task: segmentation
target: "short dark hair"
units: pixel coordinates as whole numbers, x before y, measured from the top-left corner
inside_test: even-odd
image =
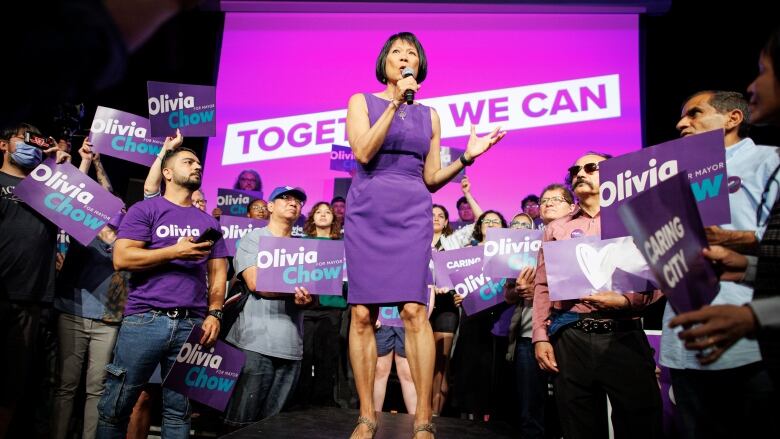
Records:
[[[342,202],[346,204],[346,201],[344,197],[340,196],[335,196],[331,201],[331,205],[334,203],[338,202]]]
[[[189,152],[198,157],[195,151],[186,147],[177,147],[166,152],[161,162],[161,171],[166,168],[169,161],[171,160],[177,155],[182,152]]]
[[[696,93],[687,98],[684,102],[687,102],[694,97],[704,95],[709,95],[708,103],[719,113],[723,114],[732,110],[736,109],[742,112],[743,116],[743,121],[738,128],[738,136],[741,138],[747,137],[749,133],[749,129],[750,113],[747,99],[739,92],[716,90],[705,90]]]
[[[605,159],[609,159],[613,158],[613,155],[606,153],[591,150],[581,155],[583,156],[580,157],[584,157],[586,155],[595,155],[601,157]]]
[[[581,158],[587,155],[593,155],[601,157],[607,160],[613,158],[612,154],[594,151],[590,150],[583,154],[582,154]],[[572,176],[567,172],[566,177],[565,175],[564,181],[565,185],[571,188],[572,182]]]
[[[468,202],[465,196],[463,196],[459,198],[456,203],[456,209],[460,209],[460,206],[463,204],[468,204]]]
[[[498,216],[501,222],[501,227],[507,229],[508,225],[502,214],[497,211],[493,210],[489,210],[482,213],[475,222],[473,231],[472,235],[472,239],[477,242],[482,242],[484,238],[483,233],[482,235],[481,227],[485,217],[489,214],[494,214]]]
[[[419,63],[415,78],[418,83],[422,83],[427,76],[427,58],[424,50],[421,44],[415,35],[410,32],[400,32],[389,37],[385,43],[376,61],[376,66],[375,73],[377,80],[383,84],[387,84],[387,79],[385,69],[386,61],[391,47],[396,40],[402,40],[414,45],[418,53]]]
[[[521,204],[521,208],[523,208],[524,209],[527,202],[532,201],[538,204],[539,202],[539,197],[533,194],[529,194],[522,200]]]
[[[541,192],[542,198],[546,192],[554,190],[561,190],[563,194],[564,199],[570,204],[574,204],[574,197],[571,191],[567,186],[557,183],[553,183],[545,187]]]
[[[762,54],[769,57],[772,63],[773,71],[776,81],[780,82],[780,27],[773,30],[764,46],[762,50]]]
[[[39,129],[31,124],[25,123],[21,123],[13,124],[5,126],[0,130],[0,139],[7,140],[21,132],[30,132],[36,135],[42,135]]]

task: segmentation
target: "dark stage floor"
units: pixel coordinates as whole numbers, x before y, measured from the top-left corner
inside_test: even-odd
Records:
[[[223,437],[232,439],[285,438],[328,439],[347,439],[352,431],[358,416],[358,410],[334,408],[319,408],[299,411],[285,412],[230,434]],[[437,426],[437,439],[510,439],[509,428],[446,417],[438,417],[433,420]],[[411,439],[413,416],[405,414],[393,414],[384,412],[379,414],[379,429],[374,439]]]

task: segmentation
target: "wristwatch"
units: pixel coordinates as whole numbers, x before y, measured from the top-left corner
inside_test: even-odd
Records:
[[[221,323],[223,319],[223,310],[213,309],[208,311],[208,315],[211,316],[216,317],[214,318],[218,319]]]
[[[474,163],[474,159],[469,160],[465,159],[465,155],[461,155],[459,159],[462,164],[464,167],[472,165]]]

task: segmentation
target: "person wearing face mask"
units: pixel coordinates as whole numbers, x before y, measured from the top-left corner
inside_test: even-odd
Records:
[[[23,394],[28,371],[35,354],[35,342],[42,308],[51,305],[54,296],[55,262],[58,228],[44,217],[32,209],[14,194],[15,187],[48,155],[56,156],[58,164],[71,157],[55,146],[45,151],[24,141],[25,133],[41,135],[36,127],[24,123],[0,129],[0,150],[4,158],[0,170],[0,256],[0,348],[5,359],[0,364],[0,389],[0,437],[4,437],[12,419],[19,396]]]

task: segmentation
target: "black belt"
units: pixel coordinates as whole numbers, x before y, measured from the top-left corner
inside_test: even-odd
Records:
[[[172,308],[168,309],[152,309],[152,311],[157,313],[164,314],[168,317],[172,319],[182,319],[186,318],[191,314],[191,310],[184,308]]]
[[[594,318],[581,316],[580,320],[574,323],[572,327],[580,330],[586,333],[599,333],[599,334],[642,329],[642,324],[640,319],[616,319]]]

